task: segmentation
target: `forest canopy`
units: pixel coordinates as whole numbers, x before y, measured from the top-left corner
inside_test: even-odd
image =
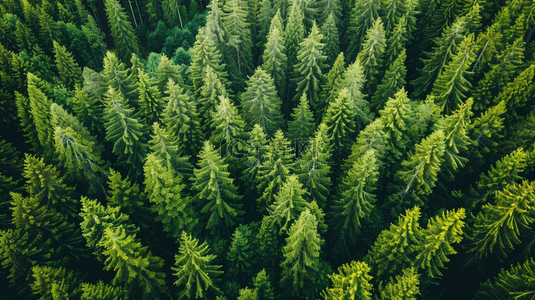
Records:
[[[0,6],[0,299],[235,299],[242,300],[309,299],[532,299],[535,295],[535,53],[535,2],[530,0],[187,0],[4,0]]]

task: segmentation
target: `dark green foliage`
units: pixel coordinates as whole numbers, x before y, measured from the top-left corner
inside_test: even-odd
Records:
[[[365,83],[365,91],[370,92],[374,90],[377,84],[378,79],[376,77],[379,72],[379,68],[382,64],[383,59],[382,59],[386,46],[386,40],[384,27],[381,19],[379,16],[366,33],[365,39],[363,43],[362,48],[357,57],[364,71]]]
[[[227,260],[229,263],[229,275],[235,278],[249,278],[249,274],[251,269],[251,264],[253,256],[253,249],[250,248],[252,244],[247,236],[247,228],[243,226],[239,226],[234,232],[232,236],[232,241],[229,250],[227,254]]]
[[[106,300],[126,299],[125,295],[126,291],[121,287],[116,287],[106,284],[100,281],[95,285],[86,283],[82,283],[80,289],[82,290],[82,294],[80,299],[85,300],[97,299]]]
[[[535,263],[532,257],[522,264],[520,262],[515,266],[511,266],[509,270],[502,269],[496,277],[489,279],[484,283],[482,283],[476,295],[475,299],[507,299],[511,298],[522,299],[527,299],[534,294],[533,289],[533,282],[535,275]]]
[[[327,125],[329,138],[334,148],[335,157],[341,158],[347,155],[349,148],[350,142],[356,134],[356,126],[355,121],[356,113],[352,105],[349,90],[345,88],[340,91],[340,92],[335,101],[330,103],[326,111],[323,122]]]
[[[324,42],[325,46],[323,50],[326,57],[326,61],[325,61],[327,65],[332,65],[336,58],[340,52],[340,41],[338,29],[336,20],[332,12],[327,18],[321,27],[321,32],[324,38]],[[329,2],[333,2],[335,1],[327,1]]]
[[[354,1],[354,7],[350,7],[351,10],[349,20],[349,26],[346,33],[346,38],[349,42],[346,55],[349,61],[353,61],[361,50],[362,44],[365,36],[369,28],[371,28],[376,20],[379,16],[379,10],[381,6],[381,1],[377,0]]]
[[[158,124],[154,124],[152,127],[152,137],[149,142],[151,154],[163,161],[163,164],[167,169],[172,170],[182,175],[185,179],[191,177],[193,167],[189,161],[190,157],[184,155],[184,147],[179,144],[175,135],[168,132]]]
[[[227,97],[221,96],[219,98],[219,102],[211,116],[212,120],[212,135],[210,139],[211,143],[220,149],[220,155],[226,155],[230,156],[234,154],[229,152],[236,141],[239,141],[243,134],[243,131],[245,124],[238,113],[237,109]]]
[[[62,46],[55,41],[53,43],[54,47],[56,66],[58,69],[61,78],[64,84],[71,87],[75,84],[80,83],[81,79],[82,71],[76,62],[72,57],[72,54],[68,52],[64,46]]]
[[[265,49],[262,56],[263,62],[262,68],[270,75],[274,82],[279,97],[285,97],[286,77],[287,67],[287,59],[284,35],[284,32],[282,28],[282,20],[280,20],[280,15],[278,11],[277,13],[271,22],[271,25],[267,37],[267,41],[265,45]],[[270,0],[265,0],[262,2],[267,2]]]
[[[164,104],[162,100],[162,96],[156,85],[153,85],[148,74],[142,69],[138,69],[138,79],[137,86],[139,97],[138,103],[140,111],[139,115],[146,125],[151,125],[154,123],[160,123],[160,116],[164,108]]]
[[[106,13],[114,42],[123,62],[129,61],[132,54],[139,54],[139,50],[138,41],[133,28],[123,8],[119,2],[115,0],[106,0],[104,4],[106,8]]]
[[[67,299],[77,297],[81,292],[74,274],[62,267],[58,268],[53,268],[45,266],[34,266],[32,269],[32,275],[34,279],[33,283],[30,285],[34,295],[40,295],[40,299]]]
[[[397,92],[401,90],[406,84],[405,78],[407,71],[405,66],[406,54],[405,50],[402,50],[393,63],[389,67],[377,88],[377,89],[372,98],[371,104],[377,111],[382,109],[387,101],[391,98],[394,98]]]
[[[295,108],[293,113],[291,114],[292,120],[288,123],[289,140],[297,143],[301,141],[305,141],[310,138],[313,134],[314,128],[314,119],[305,93],[301,97],[299,105]]]

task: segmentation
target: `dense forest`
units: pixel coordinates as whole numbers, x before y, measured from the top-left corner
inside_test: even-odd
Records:
[[[520,0],[96,0],[2,0],[0,6],[0,299],[242,299],[533,299],[535,295],[535,125],[535,0]]]

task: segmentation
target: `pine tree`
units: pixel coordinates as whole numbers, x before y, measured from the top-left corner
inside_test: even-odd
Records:
[[[174,64],[172,60],[168,59],[166,55],[162,53],[156,72],[156,82],[160,92],[164,93],[168,85],[169,80],[171,79],[177,84],[182,87],[184,86],[183,79],[180,73],[179,67]]]
[[[236,299],[241,300],[257,300],[256,290],[252,290],[246,287],[247,288],[241,289],[239,291],[239,297]]]
[[[168,293],[165,284],[165,273],[161,271],[165,261],[159,257],[153,256],[151,252],[136,239],[135,234],[129,234],[121,224],[116,227],[110,227],[106,228],[98,245],[106,250],[101,253],[107,258],[104,262],[105,266],[104,270],[114,270],[116,274],[112,281],[113,285],[122,284],[126,284],[129,288],[132,295],[141,294],[146,297],[158,298]]]
[[[275,11],[272,7],[272,0],[259,0],[258,3],[258,14],[256,17],[257,21],[256,26],[258,28],[257,47],[261,49],[266,44],[267,40],[266,38],[271,30],[270,25],[273,21],[275,15],[279,15],[276,18],[280,21],[282,26],[282,21],[280,15],[280,10]]]
[[[427,94],[429,89],[440,75],[442,74],[444,68],[453,56],[458,47],[463,40],[465,40],[464,34],[466,30],[466,24],[465,19],[461,18],[443,31],[441,37],[437,37],[434,41],[435,45],[432,52],[426,52],[427,59],[421,59],[424,64],[424,68],[420,70],[420,77],[411,82],[415,89],[414,93],[416,97],[422,97]]]
[[[107,93],[107,100],[105,116],[108,121],[104,124],[106,129],[106,140],[113,143],[113,153],[119,156],[120,164],[124,164],[129,165],[128,172],[130,177],[135,177],[142,174],[142,163],[145,158],[147,145],[144,140],[144,127],[133,114],[133,110],[128,103],[119,92],[110,87]]]
[[[241,209],[242,204],[237,202],[243,197],[237,194],[237,189],[227,171],[228,165],[224,164],[223,160],[210,143],[206,141],[199,155],[198,168],[194,169],[194,174],[192,190],[196,191],[192,201],[195,205],[196,210],[200,213],[200,224],[204,225],[205,229],[209,230],[212,235],[220,234],[229,235],[228,230],[240,221]]]
[[[337,86],[336,83],[341,81],[343,75],[345,71],[345,67],[344,56],[343,52],[340,52],[326,76],[326,83],[322,86],[322,90],[320,96],[320,104],[318,104],[317,112],[318,118],[322,117],[324,109],[328,106],[328,104],[336,98],[336,90]]]
[[[342,4],[340,0],[325,0],[320,7],[321,7],[319,22],[319,23],[324,24],[331,14],[332,14],[334,20],[337,27],[341,26],[342,18]]]
[[[433,86],[431,96],[435,96],[435,102],[447,113],[456,109],[461,105],[464,98],[466,98],[465,93],[471,88],[471,84],[465,77],[471,73],[468,69],[475,60],[475,48],[473,44],[474,35],[469,35],[462,41],[457,50],[457,54],[454,55],[451,62],[446,66],[443,73],[439,75]]]
[[[498,103],[504,101],[510,116],[509,118],[514,117],[528,105],[533,99],[533,94],[535,91],[533,84],[535,76],[535,64],[532,64],[518,75],[513,82],[508,83],[502,92],[494,99],[494,103]]]
[[[286,20],[286,25],[284,34],[283,34],[285,43],[287,60],[287,79],[286,90],[284,94],[288,94],[287,100],[290,100],[293,94],[295,87],[291,79],[292,79],[294,67],[299,61],[297,57],[300,47],[300,43],[304,40],[305,36],[304,17],[303,13],[299,7],[299,1],[294,1]],[[282,11],[280,15],[285,15]]]
[[[405,16],[407,8],[407,1],[401,0],[395,0],[393,1],[383,2],[383,11],[385,27],[385,32],[391,32],[395,28],[396,24],[399,24],[400,19]]]
[[[79,296],[80,291],[77,280],[74,273],[64,268],[65,267],[54,268],[46,266],[36,266],[38,265],[32,267],[32,276],[34,280],[30,285],[34,295],[40,295],[40,299],[69,299]]]
[[[37,86],[32,83],[32,80],[39,80],[32,74],[28,72],[28,94],[30,109],[29,111],[34,123],[33,125],[37,133],[39,145],[32,145],[39,148],[39,153],[42,153],[46,157],[50,157],[51,153],[53,150],[53,132],[50,123],[50,106],[52,102]]]
[[[376,188],[376,184],[379,176],[378,165],[374,150],[370,149],[357,160],[349,171],[346,177],[344,177],[340,186],[339,198],[334,201],[331,206],[330,223],[331,236],[338,247],[348,247],[354,245],[360,232],[361,222],[369,216],[373,208],[376,198],[372,193]]]
[[[356,142],[351,146],[351,153],[342,166],[342,170],[346,173],[351,169],[356,161],[360,159],[367,152],[372,149],[374,150],[374,156],[378,159],[379,168],[382,168],[382,161],[387,151],[387,138],[385,132],[386,129],[381,118],[377,118],[358,134]]]
[[[221,151],[223,149],[230,150],[231,145],[233,145],[235,141],[239,141],[242,137],[245,124],[238,113],[238,111],[229,98],[220,95],[219,103],[216,107],[214,112],[212,112],[212,129],[210,141],[214,145],[220,149],[220,153],[222,155],[226,153]],[[226,155],[232,155],[227,152]]]
[[[332,286],[323,291],[322,295],[325,300],[346,299],[353,299],[372,300],[372,292],[373,285],[369,282],[372,280],[372,276],[368,274],[370,271],[370,267],[364,262],[357,262],[353,261],[350,263],[346,263],[338,268],[338,272],[328,276],[332,282]]]
[[[397,57],[393,63],[389,67],[381,81],[376,91],[372,97],[371,104],[378,111],[382,109],[387,101],[391,98],[394,98],[397,92],[401,90],[405,86],[406,82],[405,79],[407,72],[405,65],[406,53],[404,49]]]
[[[279,97],[285,97],[287,61],[284,32],[282,29],[282,21],[280,18],[279,10],[271,22],[271,24],[262,58],[263,61],[262,68],[266,73],[270,75],[273,80]]]
[[[397,212],[401,211],[414,205],[421,206],[425,205],[426,199],[425,197],[431,194],[438,178],[438,174],[443,166],[446,145],[445,144],[445,136],[443,130],[436,130],[414,147],[416,152],[409,154],[408,158],[401,164],[403,169],[396,172],[396,179],[402,183],[400,191],[394,194],[390,200],[397,204]]]
[[[336,20],[334,15],[332,12],[323,23],[321,29],[321,33],[325,38],[324,42],[325,46],[323,51],[326,57],[327,57],[325,63],[330,66],[333,63],[340,52],[340,45],[339,33]],[[336,2],[334,1],[327,1],[327,3],[332,2]]]
[[[229,263],[229,276],[232,276],[234,278],[249,278],[250,269],[253,256],[253,249],[250,248],[252,244],[248,238],[245,231],[248,229],[244,226],[240,226],[233,232],[232,239],[228,254],[227,255],[227,260]]]
[[[195,216],[188,197],[181,194],[185,186],[182,182],[181,176],[176,174],[174,170],[167,168],[163,165],[163,161],[153,154],[149,154],[144,165],[145,183],[145,191],[150,201],[154,204],[153,209],[158,215],[157,220],[162,221],[164,226],[163,230],[167,232],[169,237],[178,238],[183,230],[191,232],[196,223]]]
[[[245,157],[247,168],[242,171],[243,175],[241,178],[245,183],[247,190],[246,194],[251,195],[255,193],[258,176],[261,168],[266,151],[267,151],[268,139],[261,126],[257,124],[255,124],[252,130],[248,134],[247,146],[245,150]]]
[[[298,294],[300,290],[304,286],[305,282],[312,279],[319,270],[319,259],[320,249],[323,241],[317,231],[318,222],[315,215],[311,214],[308,209],[300,213],[299,219],[290,227],[289,236],[286,240],[286,244],[283,249],[284,260],[281,264],[283,271],[281,279],[281,283],[285,284],[289,284],[293,286],[293,294]]]
[[[268,209],[270,221],[278,224],[281,228],[280,232],[288,232],[289,229],[292,222],[298,219],[300,214],[308,208],[308,202],[303,197],[307,192],[300,183],[297,175],[290,175],[282,185],[279,192],[274,196],[275,200]]]
[[[71,53],[67,51],[65,47],[60,45],[58,42],[54,41],[53,42],[56,64],[60,76],[63,81],[67,86],[72,87],[76,84],[81,82],[82,75],[82,71],[76,62],[73,58]]]
[[[140,55],[137,37],[133,28],[121,4],[116,0],[106,0],[105,3],[106,13],[108,20],[115,47],[117,47],[118,52],[121,56],[122,62],[127,62],[133,54]]]
[[[388,65],[393,64],[398,57],[406,48],[406,42],[408,41],[407,26],[406,19],[404,15],[395,26],[391,33],[387,34],[386,48],[385,53],[385,61]]]
[[[85,88],[80,88],[79,86],[75,86],[75,93],[72,99],[72,108],[76,116],[81,123],[93,133],[104,132],[102,121],[102,108],[99,104],[99,99],[96,97],[90,97],[88,93]]]
[[[347,49],[346,54],[349,61],[353,61],[361,50],[362,44],[367,31],[371,28],[376,20],[379,16],[379,11],[381,7],[381,0],[363,0],[363,1],[354,1],[354,7],[351,7],[349,26],[346,32],[346,40],[351,41]]]
[[[177,138],[179,145],[184,145],[184,148],[187,154],[191,156],[196,155],[201,147],[202,139],[202,134],[200,126],[200,122],[195,103],[190,98],[179,85],[178,85],[171,79],[168,83],[166,93],[164,100],[167,104],[162,115],[162,120],[167,132],[171,133]]]
[[[291,115],[293,121],[289,121],[288,126],[289,140],[297,143],[308,140],[313,134],[314,130],[314,118],[309,106],[306,94],[302,94],[299,105],[295,108],[293,113]]]
[[[468,253],[472,253],[473,260],[480,261],[489,255],[495,252],[500,259],[506,259],[511,251],[515,249],[515,245],[522,243],[521,237],[529,232],[534,219],[531,210],[531,205],[535,201],[534,186],[533,182],[522,181],[522,184],[511,183],[501,190],[495,193],[496,200],[495,204],[485,204],[475,218],[473,226],[467,235],[470,242]]]
[[[356,114],[353,108],[350,97],[349,90],[345,88],[340,91],[340,92],[335,101],[330,103],[326,111],[323,122],[327,125],[328,129],[329,138],[331,141],[334,149],[333,156],[340,159],[348,154],[349,146],[355,135],[356,131],[356,127],[355,120]]]
[[[529,297],[533,295],[533,281],[535,269],[535,263],[532,257],[530,258],[523,263],[519,263],[507,270],[501,269],[500,273],[497,276],[487,280],[486,282],[481,284],[479,289],[475,295],[475,299],[505,299],[515,297],[513,298],[521,299],[525,297]]]
[[[191,177],[193,167],[189,161],[190,157],[183,154],[185,151],[183,146],[179,145],[176,136],[168,132],[158,124],[154,124],[152,127],[152,137],[149,143],[150,152],[162,161],[165,167],[170,170],[174,170],[176,173],[181,174],[184,179]]]
[[[396,300],[414,300],[418,299],[417,295],[420,294],[419,282],[419,275],[416,271],[414,267],[403,269],[403,275],[398,275],[391,279],[388,283],[384,288],[380,290],[380,298],[378,299],[385,300],[389,299]]]
[[[263,269],[263,270],[259,272],[253,280],[253,284],[254,284],[257,297],[257,300],[273,300],[273,291],[269,277],[266,273],[265,269]]]
[[[297,64],[295,64],[294,75],[293,79],[297,85],[296,93],[293,99],[295,103],[305,94],[312,107],[316,108],[319,104],[319,90],[324,81],[323,70],[326,68],[325,61],[328,57],[323,54],[324,43],[322,43],[323,35],[319,33],[315,21],[309,35],[299,45],[299,50],[297,54]]]
[[[171,27],[180,26],[181,30],[183,27],[183,22],[185,25],[186,21],[186,19],[185,21],[186,16],[182,16],[179,7],[181,2],[177,1],[178,0],[165,0],[161,2],[163,14],[166,21],[170,28]]]
[[[197,100],[200,105],[199,113],[203,117],[204,121],[203,131],[208,133],[212,123],[211,116],[215,109],[219,103],[219,97],[221,96],[228,97],[226,89],[219,79],[217,74],[211,66],[207,65],[205,68],[205,75],[202,80],[203,80],[203,84],[200,89],[200,93]]]
[[[130,76],[126,67],[124,63],[119,61],[119,60],[115,54],[109,51],[108,51],[104,59],[103,64],[102,78],[104,87],[101,88],[104,90],[102,94],[107,91],[110,86],[122,94],[122,96],[132,101],[137,101],[137,97],[136,84],[138,79]],[[85,82],[88,80],[84,80]]]
[[[452,255],[457,253],[454,249],[452,245],[456,243],[460,243],[463,237],[463,230],[465,214],[464,207],[457,210],[449,210],[434,218],[430,219],[426,229],[422,231],[422,241],[416,248],[417,253],[414,264],[417,269],[420,268],[425,271],[424,278],[429,281],[442,276],[440,269],[445,267],[444,265],[450,261],[447,256]]]
[[[175,267],[171,267],[175,273],[172,274],[179,278],[173,284],[179,286],[184,286],[184,288],[180,293],[180,297],[185,297],[189,299],[194,298],[203,298],[205,293],[211,288],[218,292],[219,290],[214,284],[214,280],[223,272],[218,270],[222,267],[211,262],[216,258],[217,255],[209,254],[210,250],[206,242],[200,245],[198,240],[190,235],[183,232],[180,239],[179,253],[175,257]]]
[[[382,231],[364,259],[372,268],[373,272],[377,274],[377,282],[381,282],[390,276],[398,274],[404,269],[412,264],[412,257],[416,249],[422,238],[422,231],[418,223],[420,215],[420,209],[417,207],[406,211],[405,214],[399,217],[397,224],[391,224],[389,228]]]
[[[114,299],[125,300],[126,298],[126,291],[121,287],[116,287],[106,284],[99,280],[96,284],[82,283],[80,287],[82,294],[80,298],[82,300],[100,299],[103,300],[116,300]]]
[[[364,70],[365,84],[365,91],[370,93],[375,90],[378,80],[375,76],[379,74],[379,66],[381,66],[383,61],[382,55],[383,56],[386,46],[386,40],[384,26],[380,17],[376,19],[371,28],[369,28],[366,34],[361,51],[358,55],[357,60],[359,60]]]
[[[246,90],[241,96],[242,110],[248,128],[252,128],[256,124],[260,125],[266,134],[271,135],[283,125],[283,121],[281,113],[281,101],[277,94],[273,79],[270,76],[267,72],[260,68],[257,68],[253,76],[249,77]]]
[[[144,124],[151,125],[154,123],[160,123],[160,116],[164,108],[164,104],[162,100],[162,96],[157,86],[153,85],[148,74],[142,69],[138,69],[138,82],[137,86],[139,97],[138,104],[139,102],[139,115],[144,122]]]
[[[228,34],[228,41],[226,45],[229,48],[239,73],[245,76],[252,73],[253,69],[253,62],[252,51],[253,43],[251,39],[251,34],[250,25],[247,21],[248,8],[246,2],[235,0],[230,0],[225,3],[223,10],[224,12],[222,18],[224,26]]]

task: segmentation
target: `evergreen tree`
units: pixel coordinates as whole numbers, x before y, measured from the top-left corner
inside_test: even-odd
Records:
[[[164,104],[162,100],[162,96],[157,86],[153,85],[148,74],[143,69],[138,69],[138,82],[137,86],[139,97],[139,114],[140,118],[144,121],[144,124],[151,125],[154,123],[160,123],[160,116],[164,108]]]
[[[344,56],[343,52],[340,52],[326,76],[326,81],[322,88],[320,96],[320,103],[316,111],[318,112],[317,115],[318,118],[322,117],[324,109],[328,106],[328,104],[336,98],[337,82],[340,83],[343,75],[345,71],[344,60]]]
[[[325,300],[345,299],[353,299],[372,300],[372,294],[371,292],[373,287],[371,283],[372,276],[368,274],[371,270],[365,262],[357,262],[353,261],[350,263],[346,263],[338,268],[338,272],[328,276],[332,282],[332,287],[327,288],[322,294],[322,295]]]
[[[407,23],[405,16],[403,16],[396,25],[393,29],[391,33],[387,34],[388,38],[387,37],[385,55],[387,65],[391,65],[406,48],[406,42],[408,41],[407,28]]]
[[[360,159],[367,152],[372,149],[374,150],[374,156],[377,158],[379,167],[382,167],[382,161],[387,151],[387,140],[385,132],[386,129],[381,118],[377,118],[358,134],[356,142],[351,146],[351,153],[342,166],[342,170],[346,173],[353,167],[355,162]]]
[[[183,23],[185,23],[185,18],[188,16],[183,16],[181,15],[180,2],[176,0],[164,0],[161,2],[163,14],[166,21],[170,28],[171,27],[180,26],[181,30],[183,27]]]
[[[229,276],[232,276],[234,278],[249,278],[249,274],[251,265],[251,261],[253,254],[251,247],[251,243],[244,231],[248,229],[244,226],[240,226],[233,232],[232,239],[228,254],[227,255],[227,260],[229,263]]]
[[[231,101],[226,97],[220,96],[219,103],[212,114],[212,131],[210,140],[212,144],[219,148],[221,156],[226,153],[220,151],[223,149],[230,150],[230,146],[234,144],[234,141],[239,141],[243,134],[243,131],[245,124],[238,113],[238,111]],[[226,155],[233,155],[227,152]]]
[[[200,122],[197,111],[196,105],[184,91],[180,86],[170,79],[167,86],[166,96],[163,98],[167,105],[162,115],[162,121],[166,128],[166,131],[176,136],[179,145],[184,145],[184,148],[187,154],[191,156],[196,155],[201,147],[202,139],[202,134],[200,126]]]
[[[244,213],[240,210],[243,204],[237,202],[242,198],[237,193],[237,189],[227,171],[228,166],[208,141],[206,141],[199,155],[198,168],[194,169],[194,174],[192,190],[196,191],[192,201],[195,205],[196,210],[200,213],[200,225],[203,225],[205,229],[209,230],[212,235],[220,234],[229,235],[228,229],[234,226],[240,220],[239,216]]]
[[[337,25],[336,20],[332,12],[327,18],[323,24],[321,28],[321,33],[325,39],[324,42],[325,46],[323,51],[326,57],[327,57],[325,63],[330,66],[333,63],[340,52],[340,42],[339,33]],[[334,1],[327,1],[327,3],[332,2],[336,2]]]
[[[518,75],[513,82],[508,83],[502,92],[494,99],[494,103],[498,103],[504,101],[510,116],[509,119],[516,116],[532,101],[535,90],[533,84],[535,76],[535,64],[532,64]],[[523,116],[523,113],[519,114]]]
[[[266,38],[271,30],[270,25],[273,21],[275,15],[279,15],[276,18],[280,21],[282,27],[282,21],[280,15],[280,10],[274,11],[272,7],[272,0],[259,0],[258,3],[258,14],[256,17],[257,21],[256,26],[258,29],[258,34],[257,39],[258,41],[256,46],[261,49],[267,42]]]
[[[184,86],[183,79],[180,73],[178,66],[174,65],[172,60],[168,59],[166,55],[162,53],[156,72],[156,82],[160,92],[164,93],[168,85],[169,80],[171,79],[177,84],[182,87]]]
[[[59,74],[62,80],[67,86],[72,87],[77,83],[81,82],[82,75],[82,71],[76,62],[73,58],[71,53],[67,51],[65,47],[60,45],[58,42],[54,41],[53,42],[56,64]]]
[[[27,97],[20,93],[16,91],[15,94],[15,100],[17,108],[17,116],[20,122],[20,126],[23,130],[26,143],[30,145],[33,152],[38,152],[40,146],[37,129],[34,124],[33,116],[31,113],[30,101]]]
[[[281,279],[281,283],[289,284],[293,286],[293,294],[298,294],[301,288],[303,288],[305,281],[311,280],[319,270],[319,257],[321,245],[323,241],[317,231],[318,222],[315,216],[307,209],[300,214],[299,218],[291,227],[289,231],[289,236],[286,240],[286,245],[283,249],[284,260],[281,264],[283,271]]]
[[[532,257],[530,258],[523,263],[519,263],[507,270],[503,269],[500,272],[497,276],[487,280],[484,284],[483,282],[476,294],[475,299],[504,299],[514,297],[518,299],[531,296],[533,295],[533,276],[535,269],[535,263]]]
[[[254,284],[257,297],[257,300],[273,300],[273,291],[269,277],[266,273],[265,269],[264,269],[258,273],[254,279],[253,277],[253,284]]]
[[[245,150],[245,157],[247,168],[243,171],[243,175],[241,178],[245,183],[247,190],[247,194],[254,194],[254,191],[256,191],[256,187],[259,171],[261,168],[266,151],[267,151],[268,139],[261,126],[256,123],[253,128],[248,135],[247,146]]]
[[[219,79],[217,74],[211,66],[207,65],[205,68],[205,75],[203,78],[203,84],[200,89],[200,93],[197,100],[200,105],[199,114],[204,118],[204,122],[203,131],[207,133],[212,125],[211,116],[215,109],[218,105],[220,96],[227,97],[227,92],[225,87]]]
[[[368,31],[373,25],[376,20],[379,16],[379,11],[381,7],[381,0],[364,0],[362,1],[355,1],[350,13],[349,20],[349,26],[346,32],[346,39],[349,43],[346,54],[349,61],[353,61],[361,50],[362,45],[365,36]]]
[[[100,299],[103,300],[113,300],[118,299],[122,300],[126,299],[126,291],[121,287],[117,287],[111,286],[102,282],[103,281],[98,281],[97,284],[82,283],[80,287],[82,294],[80,298],[82,300]]]
[[[128,165],[127,169],[130,177],[135,177],[142,174],[142,163],[145,158],[147,146],[143,138],[144,130],[143,124],[133,115],[133,110],[128,103],[119,92],[110,87],[107,93],[107,100],[105,116],[108,121],[104,124],[106,129],[106,140],[113,143],[113,153],[118,155],[120,165]]]
[[[496,199],[495,204],[485,204],[475,218],[473,226],[467,235],[470,241],[468,253],[472,253],[472,260],[480,261],[491,253],[496,253],[500,259],[506,259],[508,255],[516,246],[522,242],[521,237],[529,232],[534,219],[531,210],[531,204],[535,201],[534,186],[533,182],[522,181],[522,184],[511,183],[506,186],[503,190],[497,191],[495,195]]]
[[[371,193],[375,190],[377,181],[379,176],[378,165],[374,150],[370,149],[357,160],[344,178],[340,186],[340,197],[333,202],[331,207],[330,224],[331,235],[336,248],[344,252],[344,247],[348,247],[354,245],[360,232],[361,223],[370,215],[376,200],[375,195]]]
[[[366,86],[365,91],[371,92],[374,91],[378,80],[376,77],[379,73],[379,68],[382,64],[383,60],[382,56],[383,56],[386,46],[385,30],[381,19],[379,16],[374,22],[367,32],[363,43],[361,52],[359,52],[357,59],[360,63],[364,71],[365,83]]]
[[[248,127],[251,128],[256,124],[260,125],[266,134],[271,135],[281,127],[283,126],[283,121],[281,113],[281,101],[277,94],[273,79],[270,76],[267,72],[260,68],[257,68],[253,76],[249,77],[246,90],[241,96],[242,110]]]
[[[419,282],[419,274],[415,271],[414,267],[403,269],[403,275],[398,275],[391,279],[388,283],[384,288],[380,290],[380,298],[378,299],[385,300],[389,299],[396,300],[415,300],[419,298],[415,297],[420,293]]]
[[[248,288],[244,288],[239,290],[239,297],[236,299],[241,300],[257,300],[257,298],[256,291]]]
[[[97,133],[104,132],[102,121],[102,108],[99,104],[99,99],[96,97],[90,97],[87,91],[83,88],[76,86],[74,96],[71,101],[72,103],[72,108],[76,116],[81,123],[93,133]]]
[[[51,153],[53,150],[53,132],[50,123],[50,106],[52,102],[41,90],[40,88],[32,83],[32,80],[39,80],[32,74],[28,72],[28,94],[30,110],[29,111],[34,123],[33,125],[37,133],[39,145],[32,145],[39,148],[39,153],[42,153],[46,157],[50,157]]]
[[[182,182],[181,176],[176,174],[174,169],[170,169],[163,165],[163,161],[153,154],[149,154],[144,165],[145,183],[145,191],[150,201],[154,204],[153,209],[158,215],[157,220],[161,221],[164,225],[164,231],[168,232],[168,235],[174,238],[179,238],[181,232],[186,230],[190,233],[196,223],[195,216],[188,197],[181,194],[185,186]]]
[[[34,280],[30,285],[34,295],[40,295],[40,299],[68,299],[79,296],[80,290],[74,273],[65,269],[64,267],[54,268],[46,266],[33,266],[32,273]]]
[[[262,68],[266,73],[270,75],[274,82],[278,96],[282,98],[285,96],[287,61],[284,33],[281,28],[282,24],[279,12],[277,13],[271,22],[270,30],[267,36],[267,41],[265,45],[265,49],[262,56],[263,62]],[[281,24],[277,24],[279,21]]]
[[[286,20],[286,25],[284,34],[284,38],[286,50],[287,62],[287,79],[286,90],[284,94],[288,95],[286,100],[291,100],[295,86],[292,82],[293,71],[295,66],[299,61],[297,57],[300,48],[300,44],[305,38],[304,16],[299,7],[299,1],[294,1]],[[282,11],[280,15],[284,15]]]
[[[394,98],[397,92],[401,90],[405,86],[406,82],[405,79],[407,72],[405,65],[406,53],[404,49],[397,57],[393,63],[389,67],[381,81],[381,82],[378,86],[376,91],[372,97],[371,104],[378,111],[382,109],[387,101],[391,98]]]
[[[185,232],[181,233],[179,253],[175,255],[175,267],[171,267],[175,273],[172,274],[179,278],[173,284],[184,287],[180,293],[180,297],[185,297],[189,299],[194,298],[203,298],[205,293],[211,288],[218,292],[220,291],[214,284],[214,280],[223,272],[218,270],[222,267],[211,262],[216,258],[217,255],[209,254],[210,250],[208,244],[204,243],[200,245],[198,240]]]
[[[120,55],[123,62],[127,62],[133,54],[139,55],[139,47],[137,37],[133,28],[121,4],[116,0],[106,0],[105,3],[106,13],[111,32],[114,42],[114,44],[118,51],[117,51]]]
[[[152,127],[152,137],[149,142],[151,154],[162,160],[163,165],[169,170],[173,170],[177,173],[182,175],[187,180],[192,174],[193,167],[189,161],[190,157],[185,155],[184,154],[184,147],[179,144],[176,136],[168,132],[158,124],[154,124]]]
[[[102,75],[103,85],[106,87],[102,87],[104,91],[102,94],[107,91],[110,86],[120,93],[124,97],[132,101],[137,101],[137,95],[136,86],[137,78],[134,78],[129,75],[124,63],[119,61],[119,60],[115,54],[109,51],[108,51],[105,58],[104,58]]]
[[[422,231],[418,223],[420,215],[420,209],[417,207],[406,211],[405,214],[399,217],[397,224],[391,224],[389,228],[382,231],[364,259],[372,268],[373,272],[377,274],[378,283],[393,275],[399,274],[402,270],[411,265],[412,258],[422,237]]]
[[[325,0],[320,7],[321,7],[319,22],[324,24],[331,14],[332,14],[334,20],[337,27],[341,26],[342,18],[342,4],[340,0]]]
[[[323,49],[325,44],[321,42],[323,38],[323,34],[320,34],[315,22],[314,23],[309,35],[299,45],[299,50],[297,54],[297,63],[294,70],[295,75],[293,79],[297,84],[296,94],[295,95],[293,101],[296,102],[300,99],[302,95],[306,95],[312,107],[317,107],[319,104],[319,90],[324,81],[323,69],[326,69],[325,61],[328,57],[323,54]]]
[[[313,115],[310,109],[306,95],[304,93],[301,97],[299,105],[295,108],[293,113],[291,115],[293,121],[289,121],[288,126],[289,140],[295,143],[303,142],[309,139],[313,134],[315,125]]]
[[[445,67],[444,72],[439,75],[433,86],[431,96],[435,96],[435,102],[447,113],[456,109],[462,104],[462,100],[466,98],[465,93],[471,88],[471,84],[465,77],[472,73],[468,71],[468,69],[476,58],[475,57],[473,42],[474,35],[472,33],[462,41],[457,50],[457,54],[454,55],[452,61]]]
[[[330,139],[334,149],[334,157],[340,159],[348,154],[349,146],[355,135],[356,131],[356,127],[355,120],[356,114],[353,108],[350,97],[349,90],[345,88],[340,91],[339,95],[334,102],[329,103],[329,105],[325,114],[323,122],[327,125],[328,129],[329,139]]]
[[[407,1],[401,0],[395,0],[393,1],[383,2],[383,8],[382,6],[383,11],[385,27],[385,32],[392,32],[396,25],[400,23],[400,19],[405,16],[407,7]]]
[[[270,221],[276,223],[280,226],[282,221],[281,232],[288,232],[292,221],[297,220],[299,216],[308,206],[308,202],[303,197],[307,193],[298,179],[298,175],[289,175],[278,193],[274,196],[275,200],[268,209],[269,213]]]
[[[248,2],[235,0],[228,0],[225,4],[223,9],[224,13],[222,17],[224,27],[228,34],[228,41],[225,45],[229,48],[238,71],[243,76],[251,74],[253,70],[253,62],[252,51],[253,43],[251,39],[251,32],[250,25],[247,21],[247,16],[249,8],[246,6]]]

